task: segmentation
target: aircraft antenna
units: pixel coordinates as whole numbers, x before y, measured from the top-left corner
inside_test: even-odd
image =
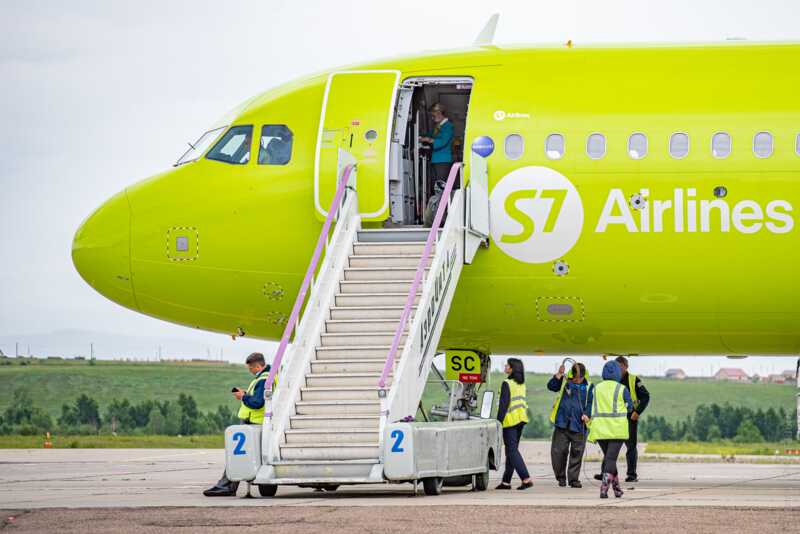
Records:
[[[474,41],[474,46],[492,46],[500,13],[496,13],[491,16],[486,24]]]

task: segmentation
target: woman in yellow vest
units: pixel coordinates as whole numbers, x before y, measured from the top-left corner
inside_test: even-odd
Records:
[[[628,438],[628,414],[634,407],[627,387],[620,383],[621,369],[617,361],[609,361],[604,366],[602,374],[603,381],[596,385],[590,393],[588,401],[588,408],[584,420],[590,426],[589,441],[598,443],[604,454],[602,465],[602,481],[600,489],[600,498],[608,498],[609,486],[613,489],[616,498],[622,497],[623,493],[619,483],[617,467],[617,459],[623,445]]]
[[[509,358],[505,367],[505,372],[508,376],[501,387],[497,418],[502,423],[506,458],[505,470],[501,482],[495,489],[502,490],[511,490],[511,480],[515,470],[523,483],[516,489],[523,490],[533,487],[533,483],[526,466],[523,458],[518,449],[524,426],[528,421],[527,409],[526,388],[524,382],[524,367],[521,360],[514,358]]]

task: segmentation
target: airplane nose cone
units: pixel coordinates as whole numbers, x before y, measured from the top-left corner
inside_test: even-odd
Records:
[[[83,279],[97,291],[111,300],[129,308],[137,309],[131,281],[130,260],[130,208],[125,191],[112,197],[86,219],[76,232],[72,247],[72,259],[76,269]]]

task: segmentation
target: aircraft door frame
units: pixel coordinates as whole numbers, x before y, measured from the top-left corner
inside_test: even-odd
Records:
[[[325,189],[330,189],[330,184],[320,185],[320,166],[323,144],[330,141],[325,139],[331,130],[326,133],[326,118],[333,107],[329,108],[331,101],[331,92],[336,77],[349,76],[361,76],[365,86],[371,81],[369,76],[390,74],[394,75],[393,80],[389,80],[391,88],[385,107],[381,105],[381,110],[385,109],[386,117],[384,136],[383,173],[383,202],[379,209],[359,214],[365,219],[380,220],[389,212],[389,184],[392,132],[398,88],[401,73],[397,70],[355,70],[351,71],[339,71],[329,74],[325,89],[320,116],[314,166],[314,201],[316,214],[322,217],[327,217],[327,198]],[[359,172],[359,182],[356,186],[358,190],[368,187],[362,178],[365,172]],[[368,204],[361,201],[363,195],[359,195],[359,206]],[[357,112],[352,118],[359,119],[362,114]],[[383,79],[384,84],[380,89],[390,89]],[[325,153],[327,157],[332,157],[333,151]],[[342,97],[334,91],[334,97]],[[353,155],[359,160],[359,153]],[[359,102],[353,104],[358,107]]]

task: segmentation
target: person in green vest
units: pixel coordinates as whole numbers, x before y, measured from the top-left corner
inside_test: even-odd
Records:
[[[609,486],[613,489],[616,498],[622,497],[623,492],[619,483],[617,467],[617,459],[623,445],[628,438],[628,427],[627,416],[633,409],[633,403],[627,387],[620,383],[622,371],[617,361],[607,361],[603,368],[602,375],[603,381],[595,385],[590,392],[587,413],[582,418],[590,429],[588,439],[592,442],[597,442],[603,452],[602,473],[602,481],[600,489],[600,498],[608,498]]]
[[[252,353],[246,359],[246,364],[250,373],[254,376],[247,389],[234,388],[232,392],[234,397],[240,402],[238,417],[242,424],[262,424],[264,419],[264,409],[265,401],[264,394],[265,386],[271,367],[266,363],[263,353]],[[213,487],[206,489],[203,493],[206,497],[229,496],[235,496],[239,483],[228,480],[225,471],[222,476]]]
[[[550,415],[550,421],[554,427],[551,442],[551,462],[555,477],[560,487],[568,486],[581,489],[582,485],[579,479],[582,459],[585,447],[587,429],[582,419],[587,409],[589,390],[591,385],[587,378],[585,366],[581,363],[575,363],[565,376],[566,369],[562,363],[558,371],[547,383],[547,389],[557,394]]]
[[[637,448],[638,438],[638,421],[650,402],[650,394],[642,382],[641,378],[629,372],[629,363],[627,358],[623,356],[619,356],[614,359],[620,366],[622,374],[619,382],[627,387],[630,393],[634,408],[628,415],[628,422],[629,436],[626,442],[626,460],[627,474],[625,482],[638,482],[637,466],[638,462],[638,452]],[[602,474],[596,474],[594,478],[597,480],[602,480]]]
[[[501,422],[506,456],[505,470],[501,482],[495,489],[502,490],[510,490],[512,477],[515,469],[522,482],[517,490],[525,490],[533,486],[533,483],[519,449],[519,445],[525,424],[528,422],[526,388],[524,382],[524,367],[522,361],[516,358],[509,358],[505,367],[505,372],[508,376],[501,387],[497,418]]]

